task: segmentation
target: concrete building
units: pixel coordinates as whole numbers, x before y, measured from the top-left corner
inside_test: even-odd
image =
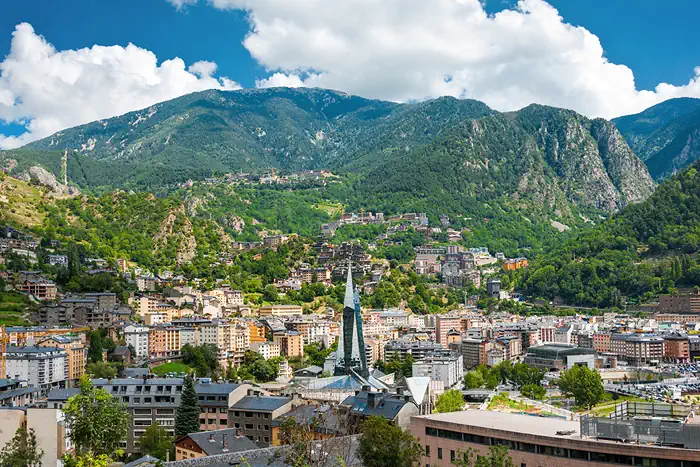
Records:
[[[267,447],[271,445],[272,439],[272,421],[292,409],[292,398],[288,397],[268,396],[246,396],[241,399],[230,407],[229,414],[229,426],[242,430],[244,435],[253,441],[260,447]]]
[[[269,305],[258,308],[258,314],[262,317],[287,317],[302,316],[303,312],[302,307],[297,305]]]
[[[628,364],[636,366],[654,364],[660,363],[663,359],[664,351],[664,339],[655,335],[640,333],[621,333],[611,335],[611,352],[617,355],[619,360],[627,361]]]
[[[135,357],[142,358],[147,358],[149,354],[149,327],[130,324],[124,327],[123,334],[127,345],[131,345],[134,349],[135,353]]]
[[[277,357],[281,355],[281,347],[279,343],[265,342],[252,343],[250,349],[255,352],[259,353],[263,358],[267,360],[271,358]]]
[[[201,412],[200,417],[200,430],[204,431],[224,429],[228,427],[228,409],[244,397],[259,391],[255,391],[250,384],[216,383],[203,379],[196,386],[197,393]]]
[[[34,431],[38,447],[43,453],[41,465],[45,467],[60,467],[64,465],[61,459],[72,447],[67,435],[63,412],[57,409],[35,408],[27,408],[0,409],[0,445],[5,446],[9,442],[20,427],[25,427]]]
[[[448,333],[452,330],[462,331],[462,322],[460,316],[438,315],[436,318],[436,342],[446,348],[448,347]]]
[[[556,371],[570,368],[575,365],[585,365],[592,369],[595,368],[595,350],[593,349],[575,347],[570,345],[553,343],[540,346],[536,346],[530,347],[524,359],[524,363],[528,364],[547,371],[551,370]]]
[[[204,431],[196,433],[192,433],[178,438],[175,442],[175,460],[179,461],[229,453],[248,451],[258,449],[257,445],[247,437],[243,435],[240,429],[232,428],[230,429],[221,429],[214,431]]]
[[[462,340],[462,352],[464,368],[469,370],[481,365],[488,365],[488,359],[489,341],[485,339],[472,339],[466,338]]]
[[[69,376],[68,355],[63,349],[52,347],[44,347],[28,346],[22,347],[8,346],[6,354],[6,374],[11,377],[27,381],[29,385],[48,391],[52,388],[65,387]]]
[[[87,361],[87,348],[81,339],[77,337],[73,337],[59,335],[46,338],[38,342],[36,346],[43,347],[53,347],[62,349],[66,352],[67,378],[72,384],[76,384],[85,373]]]
[[[273,334],[273,343],[279,345],[281,354],[287,357],[303,357],[304,353],[304,345],[302,335],[295,331],[289,331],[285,332],[278,332]]]
[[[412,417],[409,431],[415,436],[423,449],[422,465],[434,467],[450,467],[458,455],[470,449],[481,455],[487,454],[489,446],[506,445],[514,465],[524,467],[550,466],[587,467],[601,463],[612,466],[634,465],[639,466],[695,466],[700,458],[700,451],[696,446],[692,449],[633,442],[615,442],[582,434],[582,430],[588,432],[584,422],[487,411],[464,411]],[[694,446],[698,443],[691,441],[693,435],[698,438],[698,427],[685,424],[684,429],[688,434],[684,437]],[[625,425],[633,427],[632,422]]]
[[[656,310],[660,313],[679,314],[700,314],[700,294],[685,294],[683,295],[661,295],[659,298],[659,304]]]
[[[688,337],[686,334],[677,333],[663,336],[664,361],[678,363],[687,363],[690,359],[690,347]]]
[[[412,365],[412,377],[429,377],[433,380],[444,382],[446,388],[450,388],[463,378],[464,372],[463,358],[461,354],[457,354],[450,352],[443,352],[439,354],[432,354],[425,359]]]

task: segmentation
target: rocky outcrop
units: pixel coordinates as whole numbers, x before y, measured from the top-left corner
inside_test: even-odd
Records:
[[[171,210],[166,217],[161,223],[159,230],[156,234],[153,239],[156,250],[163,250],[175,245],[176,251],[176,260],[179,265],[191,261],[196,255],[197,243],[193,233],[193,229],[191,221],[185,214],[185,207],[181,204],[177,209]]]
[[[40,166],[32,166],[26,171],[18,175],[18,179],[22,180],[28,183],[35,183],[49,189],[52,193],[60,195],[69,195],[74,196],[80,194],[80,192],[77,188],[60,183],[54,174]]]

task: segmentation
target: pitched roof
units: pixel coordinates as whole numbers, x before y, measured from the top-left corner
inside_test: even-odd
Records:
[[[246,410],[269,411],[273,411],[292,401],[291,397],[269,396],[246,396],[233,405],[232,409]]]
[[[226,429],[193,433],[186,435],[201,448],[207,456],[215,455],[233,452],[238,452],[257,449],[257,445],[250,439],[242,435],[237,436],[239,429],[234,428]],[[223,441],[225,435],[227,442],[227,448],[225,451]]]

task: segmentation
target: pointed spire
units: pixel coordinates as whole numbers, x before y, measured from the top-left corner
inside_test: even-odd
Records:
[[[344,307],[350,308],[354,310],[355,306],[354,305],[354,290],[352,278],[352,274],[351,267],[350,263],[348,263],[348,272],[346,284],[346,288],[344,300]]]

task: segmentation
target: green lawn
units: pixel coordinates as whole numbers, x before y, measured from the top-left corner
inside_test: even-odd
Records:
[[[639,402],[645,402],[647,399],[635,396],[626,396],[622,395],[616,400],[608,399],[600,403],[593,407],[590,411],[591,414],[599,416],[607,416],[614,412],[616,405],[626,401]]]
[[[182,363],[178,362],[172,362],[160,365],[152,369],[152,373],[158,376],[162,376],[168,373],[189,373],[191,369],[186,365]]]

